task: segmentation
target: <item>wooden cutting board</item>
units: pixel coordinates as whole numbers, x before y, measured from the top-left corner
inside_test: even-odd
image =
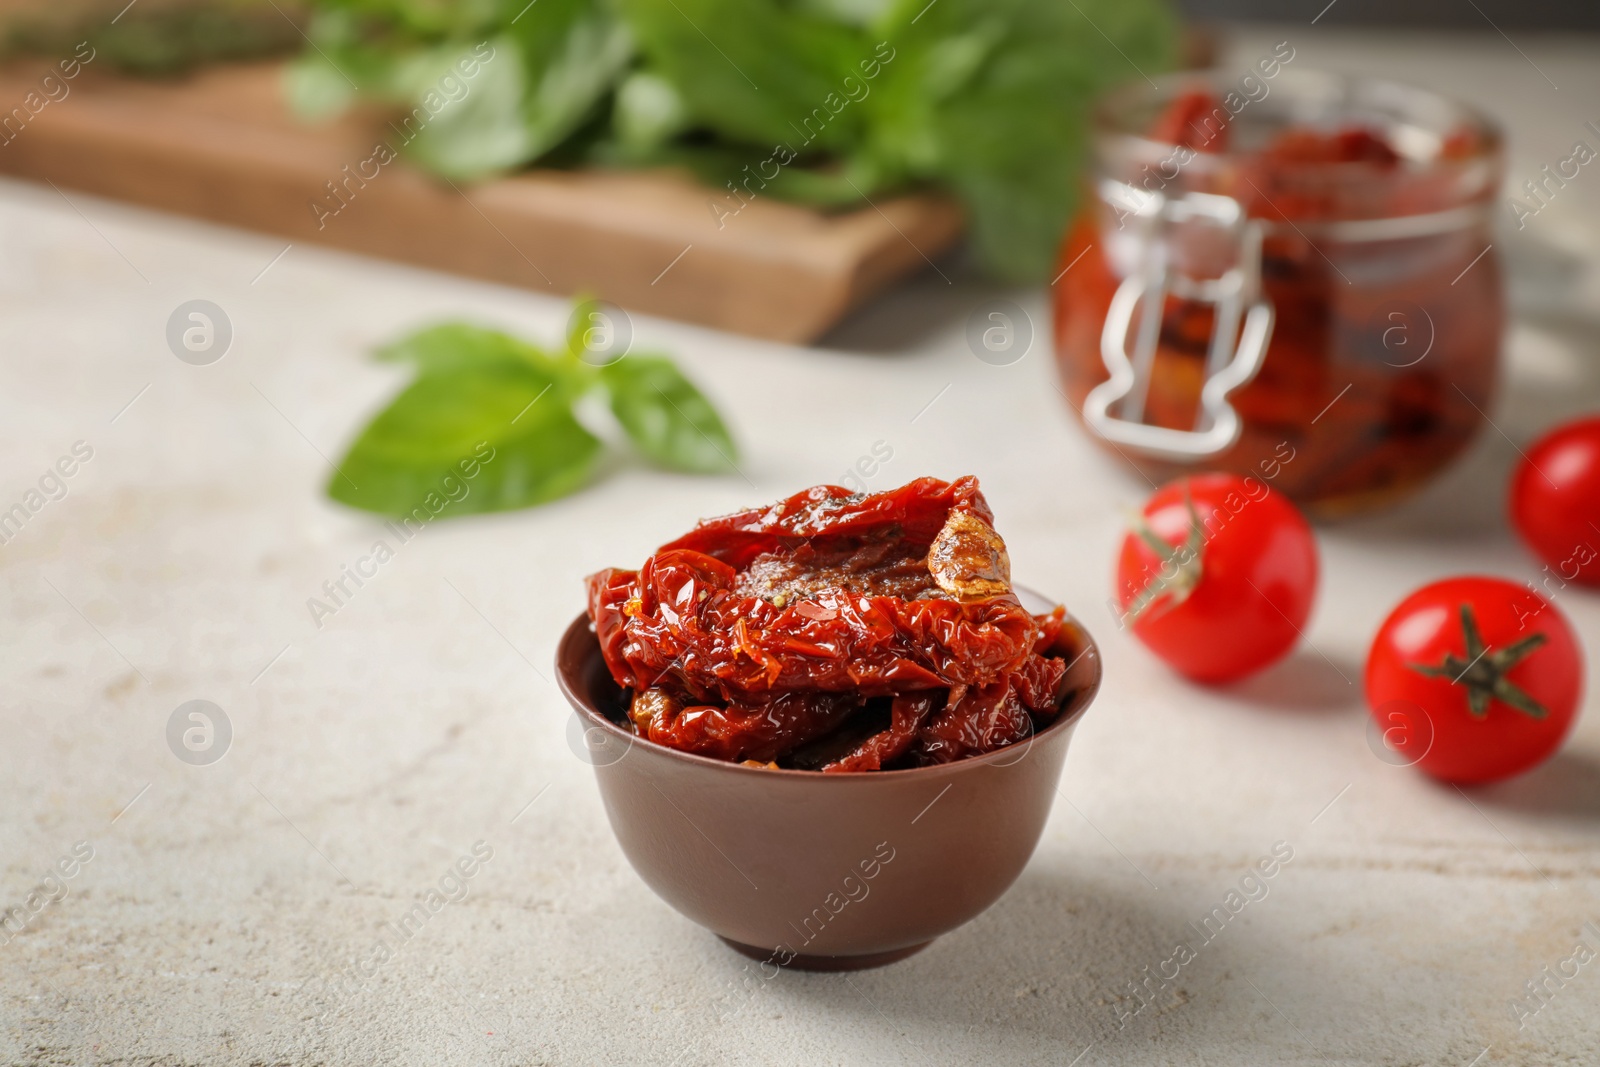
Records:
[[[288,114],[280,90],[280,65],[271,63],[215,68],[177,82],[141,82],[86,68],[70,85],[70,94],[0,132],[0,172],[207,219],[550,293],[592,292],[623,307],[776,340],[802,342],[816,338],[853,306],[901,276],[924,268],[959,237],[962,217],[953,202],[930,194],[885,199],[860,210],[831,215],[759,198],[719,226],[710,205],[717,193],[676,172],[536,170],[475,185],[451,185],[400,162],[372,164],[378,143],[400,141],[379,115],[353,115],[330,124],[306,125]],[[46,68],[19,65],[0,70],[0,101],[22,104]]]

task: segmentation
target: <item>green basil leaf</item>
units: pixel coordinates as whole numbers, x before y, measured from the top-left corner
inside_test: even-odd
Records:
[[[446,56],[447,64],[438,70],[422,68],[412,87],[412,98],[420,104],[412,124],[403,131],[407,155],[431,171],[454,179],[475,179],[538,159],[568,139],[597,109],[633,57],[632,38],[611,10],[593,0],[543,0],[526,6],[501,33],[469,50]],[[472,77],[461,75],[460,59],[480,61]]]
[[[732,469],[737,461],[737,448],[719,415],[706,397],[666,357],[651,355],[630,355],[601,369],[601,381],[609,392],[612,411],[634,444],[650,459],[669,468],[691,472],[714,472]]]
[[[802,154],[817,150],[846,150],[857,141],[863,110],[850,102],[844,81],[872,51],[872,45],[858,28],[821,13],[778,0],[621,0],[619,7],[654,70],[674,84],[695,120],[726,138],[761,148],[746,161],[754,165],[780,141]]]
[[[345,112],[356,100],[357,89],[325,54],[308,50],[286,66],[283,75],[285,96],[292,112],[299,118],[312,122],[330,120]]]
[[[634,55],[633,40],[624,24],[604,5],[582,0],[569,20],[552,42],[558,47],[551,52],[543,39],[531,38],[538,26],[521,27],[530,87],[523,109],[523,119],[530,144],[530,159],[541,157],[562,143],[599,108],[601,102],[621,78]]]
[[[435,69],[444,63],[437,47],[369,37],[367,20],[356,12],[326,3],[315,14],[307,31],[311,46],[285,73],[287,99],[292,109],[304,119],[315,121],[336,117],[361,95],[390,104],[401,104],[411,98],[407,72],[417,70],[422,64]]]
[[[619,141],[603,147],[594,157],[601,164],[650,165],[687,169],[713,191],[712,218],[721,218],[723,212],[737,213],[740,201],[726,189],[747,178],[753,149],[718,143],[671,142],[657,146],[629,145]],[[780,170],[778,179],[770,182],[760,195],[826,210],[860,206],[863,196],[872,197],[883,189],[898,186],[900,176],[888,173],[875,158],[862,155],[813,166],[791,163]]]
[[[413,109],[392,127],[398,143],[408,157],[430,171],[452,179],[469,180],[517,166],[541,154],[529,133],[523,114],[527,86],[526,74],[516,41],[502,34],[475,51],[465,49],[444,58],[448,61],[437,67],[422,67],[411,80]],[[470,78],[462,75],[456,63],[466,63],[475,72]]]
[[[571,493],[587,481],[602,444],[574,419],[557,379],[531,364],[493,362],[472,366],[456,365],[446,373],[423,373],[361,432],[329,481],[328,495],[348,505],[388,515],[425,517],[505,510],[542,503]]]
[[[483,36],[486,28],[500,21],[502,10],[511,7],[504,17],[514,16],[516,8],[501,0],[313,0],[319,16],[333,14],[344,17],[383,39],[407,43],[453,37]],[[321,41],[313,31],[312,38]]]
[[[616,92],[613,106],[612,121],[618,143],[631,154],[642,156],[659,149],[688,128],[690,117],[681,95],[669,81],[649,71],[636,71],[621,82]]]
[[[958,194],[966,206],[977,251],[990,272],[1016,280],[1046,278],[1082,182],[1088,105],[1095,94],[1113,84],[1155,75],[1171,65],[1177,28],[1169,6],[1160,0],[1076,0],[1068,4],[1031,0],[898,0],[879,28],[896,51],[862,105],[872,119],[869,125],[870,152],[890,171],[927,179]]]

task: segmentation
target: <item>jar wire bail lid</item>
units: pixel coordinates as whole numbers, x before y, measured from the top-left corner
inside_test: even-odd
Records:
[[[1227,196],[1191,191],[1178,198],[1148,192],[1130,211],[1139,226],[1140,265],[1120,283],[1107,312],[1101,337],[1101,356],[1110,377],[1091,391],[1083,404],[1084,421],[1105,440],[1150,454],[1190,462],[1224,452],[1239,439],[1243,423],[1228,397],[1254,378],[1263,363],[1273,329],[1275,311],[1259,285],[1263,226],[1247,216],[1239,202]],[[1188,430],[1156,425],[1145,420],[1165,304],[1169,295],[1214,309],[1203,387],[1193,425]],[[1174,255],[1174,229],[1210,228],[1234,249],[1234,262],[1213,278],[1189,271]]]

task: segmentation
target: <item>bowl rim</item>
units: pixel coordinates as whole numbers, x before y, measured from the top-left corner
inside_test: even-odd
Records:
[[[557,645],[555,663],[557,685],[573,709],[590,722],[632,746],[637,744],[691,765],[739,774],[779,775],[809,780],[898,780],[908,776],[930,777],[960,773],[964,769],[997,764],[1008,767],[1022,761],[1036,742],[1075,726],[1092,704],[1103,682],[1103,662],[1096,640],[1077,618],[1068,612],[1065,619],[1073,623],[1084,638],[1084,646],[1069,666],[1087,657],[1097,666],[1072,710],[1062,714],[1021,743],[945,763],[889,770],[832,772],[747,765],[675,749],[622,729],[579,694],[566,665],[581,662],[589,655],[599,655],[599,644],[587,611],[583,611],[565,629]],[[1058,603],[1022,586],[1013,586],[1020,599],[1053,605]],[[586,640],[592,647],[592,653],[586,651],[582,657],[564,655],[570,644]],[[624,757],[598,767],[615,765]],[[1014,755],[1019,747],[1022,755]]]

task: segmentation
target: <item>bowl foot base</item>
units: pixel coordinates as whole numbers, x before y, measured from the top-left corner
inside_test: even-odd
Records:
[[[925,949],[933,940],[890,951],[857,955],[834,956],[798,954],[783,962],[779,953],[772,949],[759,948],[718,935],[720,940],[736,951],[751,958],[796,970],[825,971],[850,971],[876,968],[903,960]]]

